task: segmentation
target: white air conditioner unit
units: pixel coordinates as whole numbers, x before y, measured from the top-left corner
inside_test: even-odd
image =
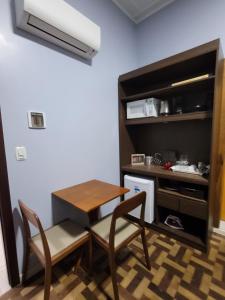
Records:
[[[101,36],[100,27],[94,23],[71,6],[62,0],[15,0],[16,6],[16,23],[18,27],[42,38],[75,53],[89,59],[93,57],[100,49]]]

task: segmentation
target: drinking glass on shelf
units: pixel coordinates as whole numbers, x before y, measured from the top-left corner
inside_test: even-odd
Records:
[[[182,154],[180,155],[179,164],[182,165],[188,165],[189,164],[188,159],[188,155],[186,154]]]
[[[153,158],[152,156],[146,156],[145,159],[145,164],[146,166],[150,166],[152,164]]]

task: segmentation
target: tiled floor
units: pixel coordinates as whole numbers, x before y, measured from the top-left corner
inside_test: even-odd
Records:
[[[149,253],[152,266],[151,272],[145,269],[144,260],[140,238],[130,244],[129,249],[122,250],[118,257],[118,265],[117,274],[121,299],[140,299],[165,300],[173,299],[182,300],[186,299],[193,300],[216,300],[225,299],[225,238],[214,233],[210,241],[210,246],[208,254],[204,254],[165,236],[152,231],[147,231]],[[54,269],[54,277],[52,285],[51,298],[55,300],[63,299],[67,300],[78,299],[112,299],[112,288],[107,260],[103,253],[98,251],[98,255],[95,258],[94,276],[90,279],[84,271],[80,270],[78,276],[72,273],[70,260],[65,261]],[[43,299],[43,289],[42,282],[43,278],[40,278],[35,281],[25,288],[17,288],[12,290],[0,299],[14,299],[18,300]]]

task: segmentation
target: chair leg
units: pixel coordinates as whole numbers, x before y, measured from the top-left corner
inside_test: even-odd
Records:
[[[30,245],[29,247],[28,243],[26,243],[24,251],[23,264],[22,280],[22,285],[24,285],[26,280],[28,268],[30,255],[31,250],[30,249]]]
[[[143,246],[143,248],[145,256],[146,264],[148,269],[150,270],[151,268],[149,256],[148,251],[146,239],[145,230],[143,229],[141,233],[142,242]]]
[[[73,268],[73,273],[76,274],[77,274],[78,268],[80,267],[83,256],[83,251],[84,253],[83,249],[81,249],[77,260],[74,267]]]
[[[92,274],[93,266],[93,242],[92,237],[90,237],[88,243],[88,262],[89,274]]]
[[[113,251],[109,251],[109,262],[111,274],[113,289],[114,294],[114,298],[115,300],[119,300],[119,294],[118,287],[116,279],[116,268],[115,257],[115,253]]]
[[[52,270],[52,266],[50,264],[46,264],[45,269],[45,274],[44,291],[44,300],[49,300],[50,298],[50,292],[51,282]]]

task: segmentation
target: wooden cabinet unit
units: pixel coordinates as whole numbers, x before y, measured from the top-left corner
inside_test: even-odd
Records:
[[[221,90],[223,62],[219,39],[160,61],[130,72],[119,77],[119,113],[121,185],[123,185],[123,176],[127,174],[155,179],[155,221],[151,226],[158,230],[165,232],[193,246],[203,250],[207,249],[208,235],[214,226],[218,224],[219,216],[219,210],[218,175],[222,166],[219,151],[221,96]],[[172,150],[178,156],[185,153],[190,163],[197,164],[203,162],[210,165],[210,173],[208,177],[166,170],[161,166],[157,165],[145,166],[131,166],[131,154],[138,153],[143,153],[151,156],[155,153],[165,153]],[[156,117],[146,117],[134,119],[127,119],[127,103],[148,98],[156,98],[162,101],[168,101],[169,107],[169,114]],[[182,220],[183,230],[174,229],[164,224],[167,215],[177,216]]]

